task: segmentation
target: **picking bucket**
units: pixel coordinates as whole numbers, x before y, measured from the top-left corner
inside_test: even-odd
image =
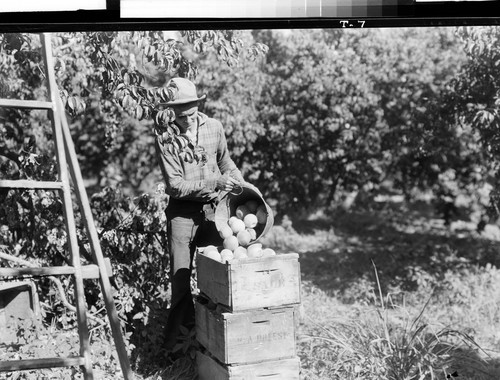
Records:
[[[257,201],[258,205],[264,205],[267,214],[266,223],[264,224],[259,224],[255,227],[256,239],[251,242],[254,243],[258,241],[272,228],[274,221],[273,213],[271,208],[265,201],[256,187],[250,184],[241,185],[241,191],[235,192],[230,192],[223,196],[220,201],[215,210],[215,222],[217,230],[221,230],[223,226],[228,224],[228,220],[233,216],[236,216],[236,209],[240,206],[251,200]]]

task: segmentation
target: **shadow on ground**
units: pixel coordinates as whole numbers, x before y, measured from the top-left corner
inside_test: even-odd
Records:
[[[496,380],[500,379],[500,358],[495,358],[486,356],[473,349],[468,349],[463,347],[455,350],[451,354],[453,360],[448,367],[449,378],[452,379],[477,380]]]
[[[381,210],[375,211],[337,212],[330,217],[316,220],[293,220],[293,227],[298,234],[311,234],[318,230],[331,231],[335,234],[335,242],[326,248],[299,252],[303,279],[312,281],[319,288],[332,295],[341,295],[342,301],[347,302],[352,301],[349,290],[359,296],[357,287],[368,288],[363,284],[375,282],[373,262],[376,266],[382,287],[387,288],[397,284],[404,291],[415,290],[422,275],[429,275],[438,282],[448,269],[456,270],[466,266],[484,266],[488,264],[499,267],[500,263],[499,253],[500,242],[483,238],[476,231],[450,230],[440,220],[431,218],[427,213],[420,213],[414,210]]]

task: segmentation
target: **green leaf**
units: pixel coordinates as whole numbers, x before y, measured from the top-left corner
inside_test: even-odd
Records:
[[[143,118],[144,114],[144,108],[139,105],[137,105],[135,109],[135,117],[139,120],[141,120]]]
[[[123,75],[123,82],[125,85],[129,85],[130,83],[130,76],[128,72],[125,72]]]
[[[71,111],[75,111],[78,105],[77,103],[77,99],[75,97],[71,96],[69,96],[67,101],[67,105]]]
[[[139,312],[135,314],[135,315],[131,318],[135,320],[142,319],[144,316],[142,312]]]
[[[160,93],[161,100],[164,102],[167,102],[171,100],[171,97],[169,97],[169,91],[166,87],[162,87],[164,88],[161,88]]]

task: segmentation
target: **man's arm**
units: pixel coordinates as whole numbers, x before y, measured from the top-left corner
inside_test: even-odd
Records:
[[[203,202],[213,200],[217,195],[216,189],[218,185],[218,178],[216,177],[204,180],[188,181],[184,179],[182,167],[179,156],[175,154],[171,154],[163,148],[162,144],[156,138],[155,142],[155,146],[160,167],[162,171],[166,185],[166,192],[171,196],[178,199],[183,199],[199,201]]]

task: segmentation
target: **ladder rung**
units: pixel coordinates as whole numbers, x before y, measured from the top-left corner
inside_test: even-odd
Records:
[[[88,264],[90,265],[85,265],[81,266],[82,272],[82,278],[85,279],[99,279],[100,275],[100,270],[98,265],[94,264]],[[109,277],[113,277],[113,272],[110,259],[108,258],[104,258],[104,263],[106,267],[106,271]]]
[[[64,358],[42,358],[34,359],[14,360],[0,361],[0,372],[9,371],[27,370],[47,368],[64,367],[79,366],[84,365],[85,361],[83,357],[68,357]]]
[[[75,273],[75,268],[71,266],[54,266],[52,267],[30,268],[0,268],[0,277],[21,276],[27,275],[28,276],[42,276],[65,275],[71,275]]]
[[[52,181],[44,181],[22,180],[0,180],[0,188],[11,188],[34,189],[54,189],[58,190],[63,188],[62,182]]]
[[[34,276],[44,276],[67,275],[71,275],[75,273],[75,268],[71,266],[55,266],[51,267],[39,267],[35,268],[31,267],[13,268],[0,268],[0,277]],[[100,271],[98,265],[94,264],[90,264],[81,266],[82,279],[98,279],[100,275]],[[104,259],[108,275],[112,278],[112,269],[109,257]]]
[[[53,109],[53,103],[45,101],[22,100],[14,99],[0,99],[0,107],[22,108],[27,109]]]

